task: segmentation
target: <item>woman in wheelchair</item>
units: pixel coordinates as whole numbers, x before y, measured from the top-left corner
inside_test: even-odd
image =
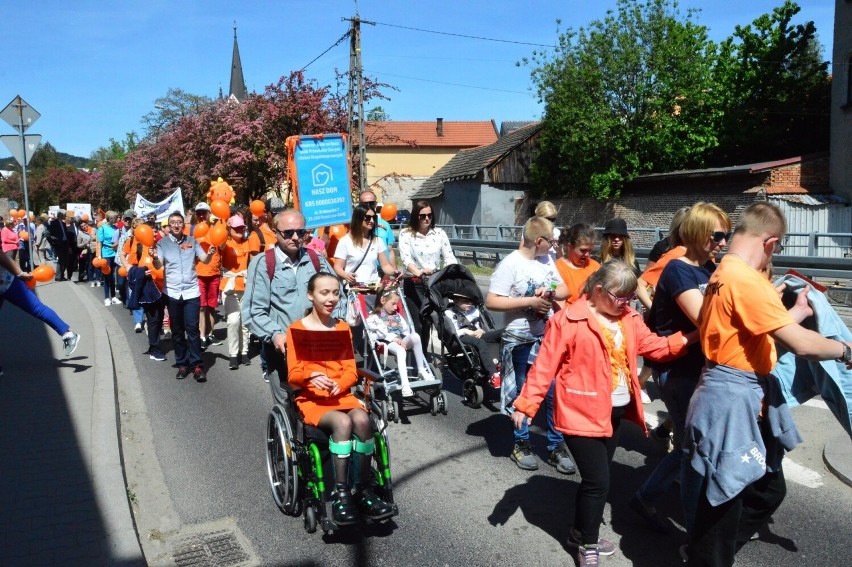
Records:
[[[333,274],[320,272],[311,277],[308,283],[308,299],[313,305],[304,318],[291,324],[287,332],[288,382],[299,391],[295,399],[296,405],[306,424],[317,427],[330,435],[329,447],[334,463],[335,483],[332,498],[332,518],[339,526],[357,523],[360,517],[372,520],[379,520],[393,515],[393,507],[375,494],[370,486],[370,464],[374,450],[374,441],[370,419],[361,401],[349,391],[357,382],[357,372],[354,359],[317,362],[299,360],[293,337],[293,330],[326,331],[350,331],[347,324],[332,317],[332,313],[339,300],[339,281]],[[349,479],[350,455],[354,451],[358,459],[358,476],[353,497]]]

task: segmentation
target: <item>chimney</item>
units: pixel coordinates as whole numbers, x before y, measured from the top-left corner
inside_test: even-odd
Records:
[[[438,117],[436,121],[436,126],[437,136],[439,137],[443,137],[443,118]]]

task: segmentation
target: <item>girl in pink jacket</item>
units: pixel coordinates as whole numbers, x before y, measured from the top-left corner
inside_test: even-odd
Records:
[[[599,538],[599,531],[609,487],[610,465],[618,441],[618,431],[623,418],[637,423],[647,435],[636,368],[638,355],[660,361],[670,360],[684,353],[687,344],[696,340],[695,332],[688,338],[679,333],[668,337],[660,337],[649,330],[638,313],[628,306],[635,297],[637,280],[632,268],[618,259],[606,263],[586,281],[582,297],[550,319],[538,356],[514,405],[512,419],[516,428],[535,415],[554,377],[556,381],[555,398],[555,428],[564,435],[582,478],[576,497],[574,525],[569,534],[569,544],[578,547],[579,566],[596,566],[600,555],[611,555],[616,550],[613,543]]]

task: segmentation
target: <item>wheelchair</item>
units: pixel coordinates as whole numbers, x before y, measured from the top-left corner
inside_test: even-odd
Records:
[[[266,432],[266,460],[268,477],[275,503],[284,514],[294,517],[303,516],[304,528],[309,533],[315,533],[318,525],[325,534],[332,534],[340,528],[333,520],[329,512],[329,492],[334,483],[328,447],[329,435],[318,428],[304,424],[296,407],[292,389],[288,389],[288,404],[275,404],[268,417]],[[388,437],[386,433],[387,423],[376,413],[368,409],[375,443],[375,451],[370,474],[371,487],[380,498],[392,506],[392,515],[376,520],[365,520],[370,523],[385,523],[399,513],[393,494]],[[370,386],[373,382],[380,381],[381,377],[365,369],[357,369],[364,386],[360,389],[367,408],[371,406],[369,399]],[[355,467],[350,467],[350,475]]]

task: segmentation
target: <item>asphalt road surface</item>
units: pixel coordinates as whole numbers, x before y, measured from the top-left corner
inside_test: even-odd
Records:
[[[265,423],[272,402],[267,384],[262,381],[258,357],[248,366],[230,372],[225,345],[211,348],[204,356],[210,381],[176,380],[170,341],[164,341],[168,362],[154,362],[141,354],[147,347],[146,335],[133,333],[129,311],[102,305],[102,289],[91,289],[91,310],[101,310],[111,340],[118,378],[124,456],[127,463],[127,483],[141,539],[150,563],[167,564],[176,539],[193,531],[232,529],[251,563],[276,566],[361,565],[411,566],[574,565],[573,553],[565,546],[579,476],[562,476],[544,462],[536,472],[521,471],[508,458],[511,445],[510,420],[487,407],[472,410],[460,403],[460,382],[446,371],[444,387],[449,396],[449,416],[431,416],[426,406],[408,405],[405,423],[391,424],[389,430],[396,501],[401,513],[387,525],[345,529],[331,536],[305,533],[301,519],[284,516],[273,503],[265,470]],[[847,540],[852,531],[852,490],[833,476],[822,463],[823,443],[841,429],[828,410],[817,402],[794,411],[805,442],[785,460],[789,494],[766,534],[740,551],[737,566],[852,565],[852,549]],[[602,559],[602,565],[679,565],[678,547],[685,539],[676,493],[668,496],[659,508],[673,523],[672,535],[660,536],[644,528],[627,508],[627,501],[662,456],[661,448],[631,425],[626,426],[612,466],[612,486],[600,535],[618,543],[616,554]],[[651,426],[663,417],[663,404],[657,400],[644,408]],[[534,444],[540,457],[545,458],[542,431],[534,429]],[[217,324],[216,334],[224,339],[224,323]]]

